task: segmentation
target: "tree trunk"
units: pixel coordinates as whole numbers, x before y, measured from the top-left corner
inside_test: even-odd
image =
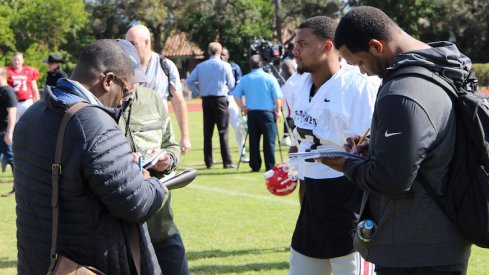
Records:
[[[282,5],[281,0],[273,0],[273,2],[275,6],[275,30],[277,35],[277,39],[280,44],[283,44],[282,32],[282,16],[281,18],[282,10]]]

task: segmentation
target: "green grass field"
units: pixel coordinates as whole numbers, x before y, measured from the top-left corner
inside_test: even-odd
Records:
[[[198,170],[198,177],[192,184],[183,189],[173,191],[172,203],[176,221],[186,246],[191,274],[287,274],[290,240],[299,210],[297,191],[286,197],[277,197],[270,194],[266,189],[262,173],[251,173],[247,164],[242,164],[239,170],[221,169],[217,134],[214,135],[214,158],[216,162],[213,169],[205,169],[202,148],[202,115],[198,112],[191,112],[189,118],[193,150],[182,158],[181,168],[191,167]],[[16,274],[15,202],[13,197],[0,199],[0,274]],[[489,251],[474,247],[468,274],[489,274]],[[0,193],[5,193],[11,189],[12,182],[11,173],[0,174]],[[233,135],[231,132],[230,141],[234,158],[237,163],[238,155]],[[280,161],[280,156],[277,151],[276,158]],[[283,154],[286,157],[285,147]]]

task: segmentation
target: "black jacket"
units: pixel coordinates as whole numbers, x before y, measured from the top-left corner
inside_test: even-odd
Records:
[[[419,182],[419,176],[423,175],[436,190],[441,191],[447,180],[449,165],[454,153],[455,139],[455,115],[451,100],[441,87],[423,78],[412,76],[395,78],[382,85],[378,94],[371,127],[371,136],[369,148],[369,159],[365,161],[348,160],[345,165],[345,175],[362,189],[366,191],[363,202],[364,207],[361,212],[361,219],[368,218],[373,219],[378,226],[371,240],[366,244],[355,237],[354,244],[363,257],[379,266],[395,267],[449,266],[454,269],[466,263],[470,254],[470,244],[449,220],[445,214],[423,188]],[[458,51],[455,45],[447,42],[431,43],[432,48],[400,54],[396,59],[393,66],[387,70],[387,74],[403,66],[415,65],[435,69],[461,70],[468,74],[471,64],[470,60]]]
[[[67,126],[62,151],[62,177],[60,185],[60,211],[58,241],[58,252],[81,264],[93,266],[108,274],[130,274],[133,270],[127,238],[127,225],[146,221],[162,207],[164,192],[158,180],[154,178],[144,180],[137,165],[133,163],[131,149],[115,120],[116,114],[115,110],[101,106],[89,106],[78,111]],[[90,97],[70,81],[63,79],[52,93],[48,87],[45,99],[37,102],[26,111],[17,124],[14,133],[14,182],[16,193],[18,264],[18,274],[45,274],[50,263],[51,229],[51,165],[54,159],[56,135],[65,110],[76,101],[89,101]],[[156,274],[161,273],[149,241],[146,225],[139,225],[143,274]]]
[[[54,70],[55,71],[49,72],[47,72],[46,85],[49,86],[56,86],[57,81],[61,78],[66,78],[68,77],[66,73],[59,67]]]

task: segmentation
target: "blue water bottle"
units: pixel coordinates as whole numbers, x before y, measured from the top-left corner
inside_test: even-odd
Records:
[[[369,242],[375,232],[376,226],[375,222],[369,219],[367,219],[360,222],[357,227],[357,235],[359,239],[366,243],[367,242]]]

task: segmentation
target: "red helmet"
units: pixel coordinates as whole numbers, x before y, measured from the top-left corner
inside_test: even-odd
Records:
[[[267,189],[273,194],[279,196],[283,196],[287,195],[291,193],[295,190],[297,184],[297,180],[296,176],[290,173],[289,167],[287,163],[279,163],[270,170],[264,173],[265,181],[266,181]]]

